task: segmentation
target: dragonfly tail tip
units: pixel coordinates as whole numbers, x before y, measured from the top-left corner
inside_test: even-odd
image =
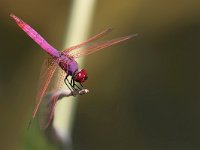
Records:
[[[12,13],[10,15],[10,17],[14,18],[12,17],[16,16]]]

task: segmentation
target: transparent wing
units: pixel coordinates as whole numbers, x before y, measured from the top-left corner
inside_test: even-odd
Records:
[[[34,118],[38,110],[40,104],[48,88],[55,71],[58,66],[55,60],[53,59],[45,59],[45,61],[44,61],[42,66],[40,75],[39,84],[38,93],[36,99],[37,100],[35,108],[33,112],[32,117]]]
[[[32,117],[32,118],[29,123],[29,126],[27,127],[30,127],[32,119],[34,119],[38,111],[40,105],[42,101],[42,100],[46,94],[50,91],[55,90],[55,91],[60,89],[64,83],[64,81],[63,81],[66,75],[66,74],[59,66],[58,68],[57,60],[52,58],[47,58],[49,59],[45,59],[45,60],[43,63],[41,70],[39,81],[38,93],[36,99],[36,105],[33,112]],[[45,99],[45,101],[48,101],[48,99]],[[51,108],[54,109],[54,108],[55,107]],[[56,100],[55,98],[54,100]]]
[[[49,96],[46,102],[45,100],[45,103],[42,103],[42,109],[40,109],[40,118],[39,116],[40,127],[43,131],[44,130],[49,127],[53,119],[54,115],[55,106],[58,100],[58,96],[52,97],[53,96]]]
[[[132,35],[127,36],[114,39],[109,41],[97,43],[89,46],[83,49],[75,50],[69,52],[68,55],[69,56],[74,58],[78,58],[78,57],[90,54],[102,49],[110,46],[124,41],[132,38],[136,36],[136,34]]]
[[[58,96],[52,97],[52,93],[56,93],[58,91],[63,87],[64,83],[64,78],[66,77],[66,73],[59,67],[58,68],[55,73],[55,74],[52,79],[53,84],[54,83],[51,88],[52,90],[49,91],[46,95],[44,99],[45,99],[42,103],[41,109],[40,110],[40,114],[39,118],[40,122],[40,127],[43,129],[45,129],[51,124],[54,114],[55,105],[58,100]]]
[[[113,29],[110,28],[108,28],[106,29],[100,33],[92,37],[86,41],[83,42],[79,44],[68,48],[62,51],[65,53],[68,53],[73,50],[77,49],[89,43],[90,42],[91,42],[105,35],[111,31]]]

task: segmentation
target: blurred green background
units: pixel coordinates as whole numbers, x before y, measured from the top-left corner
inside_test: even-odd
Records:
[[[156,0],[152,1],[142,0],[102,0],[97,2],[91,30],[91,36],[99,32],[108,27],[114,28],[113,32],[108,36],[104,40],[135,33],[139,34],[137,38],[109,48],[100,52],[86,57],[85,67],[88,71],[89,79],[85,85],[86,88],[90,89],[90,93],[84,96],[79,97],[78,105],[73,130],[73,144],[74,150],[119,150],[123,149],[128,150],[169,150],[173,149],[180,150],[193,150],[200,149],[200,93],[200,71],[199,67],[200,63],[200,1],[196,0],[190,0],[162,1]],[[40,130],[36,121],[31,129],[27,132],[26,127],[35,103],[35,98],[37,83],[42,62],[46,56],[39,46],[20,30],[9,16],[10,13],[14,13],[28,23],[40,33],[50,43],[58,49],[62,48],[63,41],[66,22],[73,1],[65,0],[33,0],[0,0],[0,11],[1,55],[0,64],[1,68],[0,77],[0,98],[1,102],[0,107],[0,150],[44,150],[59,149],[60,147],[48,139]]]

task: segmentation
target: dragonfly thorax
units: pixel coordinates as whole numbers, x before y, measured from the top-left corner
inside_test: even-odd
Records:
[[[71,75],[71,76],[76,73],[78,69],[78,65],[77,63],[74,59],[67,56],[62,53],[61,54],[59,58],[58,57],[59,62],[58,63],[61,68],[68,74],[66,75]]]
[[[82,70],[77,71],[74,75],[73,77],[76,82],[82,83],[86,81],[88,77],[87,74],[86,70],[84,69],[80,69]]]

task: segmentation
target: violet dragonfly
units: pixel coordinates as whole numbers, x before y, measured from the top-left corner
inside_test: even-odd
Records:
[[[105,35],[111,31],[111,28],[107,28],[107,29],[79,44],[65,49],[66,50],[59,51],[49,44],[45,39],[26,23],[19,18],[13,14],[9,15],[13,18],[20,28],[34,40],[46,53],[50,55],[51,58],[47,60],[49,62],[48,65],[43,65],[42,70],[41,76],[43,76],[41,81],[39,82],[42,82],[41,86],[39,89],[36,100],[37,100],[36,105],[33,112],[31,120],[35,118],[37,112],[43,98],[47,91],[48,87],[57,68],[61,67],[62,73],[65,75],[60,76],[60,83],[64,81],[64,82],[68,87],[71,91],[78,90],[82,89],[83,85],[81,84],[86,81],[88,77],[87,73],[85,69],[78,69],[78,63],[74,60],[77,58],[90,54],[107,47],[121,42],[132,38],[136,36],[136,34],[121,37],[108,41],[91,44],[90,43],[99,38]],[[56,90],[60,89],[61,88],[61,84],[57,84]],[[68,77],[72,77],[71,78],[70,82]],[[85,48],[83,49],[79,49],[83,47]]]

